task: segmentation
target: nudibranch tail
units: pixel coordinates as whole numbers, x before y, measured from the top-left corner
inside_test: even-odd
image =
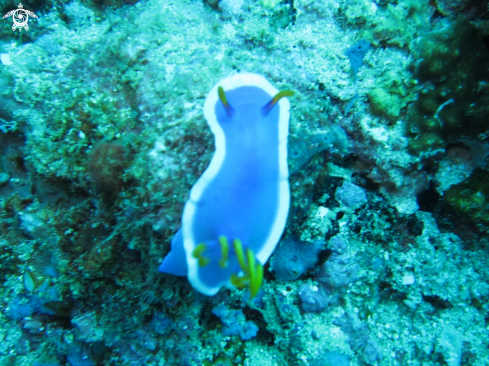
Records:
[[[222,103],[225,109],[228,116],[231,116],[233,112],[233,108],[232,107],[229,103],[226,96],[225,92],[222,86],[219,86],[218,89],[218,93],[219,99]]]
[[[294,91],[290,90],[284,90],[278,92],[262,109],[263,115],[267,115],[273,107],[277,104],[280,99],[284,97],[288,97],[294,95]]]
[[[239,288],[249,287],[250,295],[250,299],[254,298],[257,294],[263,281],[263,266],[256,258],[253,252],[250,248],[244,250],[242,242],[238,239],[234,239],[233,242],[234,253],[240,269],[244,273],[241,276],[237,273],[231,274],[230,279],[231,284]],[[196,246],[192,253],[192,257],[196,259],[199,267],[203,267],[207,266],[213,261],[209,246],[205,243],[201,243]],[[229,250],[230,248],[228,238],[225,236],[221,236],[217,239],[221,248],[221,256],[218,262],[220,268],[224,269],[229,266]],[[206,255],[203,254],[207,251]]]

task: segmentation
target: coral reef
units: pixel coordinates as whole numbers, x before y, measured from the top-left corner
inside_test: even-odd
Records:
[[[489,172],[478,169],[471,174],[470,177],[464,180],[460,183],[452,186],[445,193],[443,200],[448,211],[452,211],[475,220],[489,221],[488,211],[489,185]]]
[[[463,20],[458,20],[423,36],[419,41],[416,50],[419,61],[416,67],[416,75],[421,83],[420,96],[410,111],[407,127],[410,151],[419,154],[423,152],[431,153],[445,147],[446,143],[464,136],[474,138],[484,139],[489,132],[488,115],[488,91],[485,80],[489,79],[489,52],[478,36],[476,29],[469,23]]]
[[[280,280],[288,281],[289,280],[294,280],[301,276],[304,272],[317,264],[318,259],[318,255],[324,245],[324,242],[319,240],[311,244],[288,238],[279,243],[278,247],[275,251],[272,259],[270,263],[272,269],[275,273],[275,277]]]
[[[221,304],[214,308],[213,307],[212,313],[218,317],[219,317],[225,326],[222,330],[222,335],[233,336],[239,336],[243,340],[248,340],[256,336],[258,328],[254,322],[250,321],[246,321],[242,311],[238,310],[229,310],[226,306]]]

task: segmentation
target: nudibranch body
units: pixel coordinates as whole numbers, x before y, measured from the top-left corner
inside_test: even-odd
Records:
[[[287,141],[290,103],[283,97],[293,95],[289,90],[280,92],[261,76],[254,74],[237,74],[222,80],[214,86],[207,96],[204,106],[204,115],[215,137],[215,153],[209,166],[192,188],[182,216],[182,226],[172,240],[171,252],[165,257],[159,271],[179,275],[186,275],[194,288],[205,295],[215,295],[222,286],[249,286],[251,298],[258,292],[263,278],[263,266],[274,250],[283,232],[288,214],[290,198],[287,159]]]

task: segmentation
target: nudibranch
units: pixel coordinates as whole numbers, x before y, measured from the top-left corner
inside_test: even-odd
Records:
[[[285,97],[293,95],[292,91],[279,91],[260,75],[244,73],[233,75],[218,82],[209,92],[204,105],[204,115],[215,138],[215,152],[209,166],[191,189],[189,199],[184,208],[181,227],[172,240],[170,252],[164,259],[158,271],[187,277],[197,291],[209,296],[216,294],[224,286],[249,287],[251,299],[257,294],[263,279],[263,266],[272,254],[284,230],[289,209],[290,197],[287,158],[287,143],[290,103]]]

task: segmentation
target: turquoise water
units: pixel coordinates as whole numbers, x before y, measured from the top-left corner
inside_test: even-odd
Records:
[[[172,365],[335,365],[489,365],[489,271],[488,235],[489,175],[489,29],[487,5],[466,1],[384,0],[274,0],[138,1],[121,0],[79,1],[48,0],[21,4],[0,0],[1,16],[18,9],[30,28],[11,29],[22,17],[11,14],[0,22],[0,365]],[[270,259],[264,262],[260,292],[250,300],[251,267],[248,256],[239,276],[245,287],[226,286],[213,296],[205,296],[194,280],[157,271],[183,221],[183,242],[191,242],[193,231],[184,214],[190,191],[208,167],[218,143],[204,116],[204,104],[214,86],[230,76],[247,73],[262,75],[277,91],[291,90],[290,113],[287,153],[291,204],[285,194],[277,197],[276,217],[286,217],[282,235]],[[222,194],[234,197],[229,217],[239,216],[254,195],[243,189]],[[208,256],[182,248],[184,267]],[[278,144],[260,137],[256,146]],[[251,144],[244,128],[242,146]],[[240,142],[225,150],[239,152]],[[232,257],[238,250],[229,243]]]

